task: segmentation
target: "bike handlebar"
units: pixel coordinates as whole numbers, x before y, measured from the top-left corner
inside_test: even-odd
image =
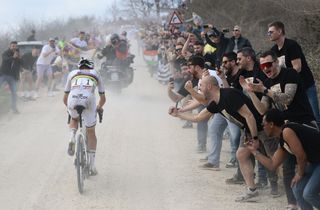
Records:
[[[102,121],[103,115],[103,110],[97,110],[97,111],[99,118],[99,123],[103,122]]]
[[[99,123],[102,123],[103,115],[103,110],[97,110],[97,113],[99,117]],[[67,124],[69,124],[71,120],[71,117],[69,113],[68,114],[68,119]]]

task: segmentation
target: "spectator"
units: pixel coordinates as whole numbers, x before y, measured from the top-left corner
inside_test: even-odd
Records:
[[[263,72],[260,71],[259,66],[257,60],[256,62],[255,51],[251,48],[247,47],[243,47],[237,54],[237,61],[238,65],[241,70],[240,74],[239,72],[239,77],[241,76],[243,78],[247,81],[254,82],[258,82],[258,79],[262,81],[264,81],[266,78]],[[267,181],[266,172],[263,166],[258,166],[258,181],[257,186],[262,187],[267,185]],[[235,174],[232,178],[225,180],[229,184],[239,184],[243,180],[240,168],[238,168],[236,173]],[[234,82],[234,88],[241,90],[242,90],[242,88],[240,84],[239,79]],[[274,177],[271,179],[277,179],[275,173],[269,173],[269,178]],[[262,93],[256,93],[258,98],[261,99],[262,95]],[[273,187],[275,188],[278,186],[274,185]],[[243,93],[248,94],[246,91]],[[252,161],[254,161],[253,158]]]
[[[211,25],[210,24],[208,28],[206,28],[205,38],[207,43],[213,47],[216,48],[215,55],[216,53],[216,60],[214,64],[218,69],[221,65],[221,63],[222,57],[225,53],[233,51],[232,44],[230,39],[224,36],[224,34]]]
[[[189,34],[186,42],[183,47],[182,52],[183,55],[190,57],[190,55],[195,55],[200,56],[204,58],[206,63],[207,62],[210,63],[210,66],[214,67],[216,60],[215,48],[207,51],[203,50],[205,49],[205,44],[201,41],[198,40],[193,43],[193,53],[188,52],[190,43],[194,36],[193,34]]]
[[[203,124],[206,122],[208,128],[209,138],[211,142],[211,146],[209,150],[209,155],[205,158],[200,160],[208,162],[201,166],[204,169],[208,169],[216,171],[220,170],[220,154],[222,142],[222,137],[224,129],[222,128],[227,126],[222,119],[221,115],[218,114],[213,117],[213,120],[209,123],[205,121],[200,122],[201,124],[197,126],[204,126]],[[218,77],[216,71],[210,70],[206,71],[204,60],[201,56],[194,56],[189,59],[189,70],[195,78],[199,78],[198,89],[199,89],[202,77],[204,73],[208,73],[213,76],[217,79],[218,83],[222,88],[223,85],[222,80]],[[192,88],[191,81],[188,81],[185,85],[185,89],[189,92],[194,99],[190,104],[186,105],[180,109],[180,112],[184,112],[197,108],[199,113],[208,103],[202,93],[196,91]],[[233,137],[236,135],[232,135]],[[234,134],[234,132],[231,133]]]
[[[36,41],[35,36],[36,31],[33,29],[31,30],[31,34],[27,39],[27,41]]]
[[[54,95],[52,91],[52,84],[53,74],[51,66],[51,63],[54,58],[59,55],[60,51],[56,46],[55,41],[55,39],[51,38],[50,38],[48,42],[48,44],[44,45],[42,49],[39,57],[36,64],[37,66],[37,76],[36,87],[36,91],[35,98],[39,97],[39,89],[44,77],[45,72],[48,78],[48,91],[47,93],[49,97],[55,96]]]
[[[14,114],[19,114],[19,112],[17,108],[17,81],[19,80],[19,76],[21,67],[21,62],[22,64],[21,57],[19,51],[17,47],[17,42],[13,40],[10,44],[9,49],[6,50],[2,55],[2,63],[0,73],[0,88],[5,81],[9,86],[11,93],[11,109]]]
[[[70,40],[70,44],[76,48],[82,50],[86,50],[88,45],[86,39],[85,41],[86,36],[85,32],[81,31],[79,33],[79,37],[75,37]]]
[[[296,41],[289,39],[285,37],[285,27],[283,23],[279,21],[268,24],[268,34],[270,41],[275,42],[275,45],[270,49],[277,54],[281,66],[295,69],[299,74],[301,78],[313,111],[316,120],[319,128],[320,126],[320,120],[319,105],[317,95],[317,91],[314,78],[312,73],[309,67],[304,54],[300,45]]]
[[[320,133],[314,128],[296,123],[289,123],[285,124],[280,111],[272,108],[271,110],[267,111],[263,121],[263,125],[265,132],[268,136],[280,138],[279,147],[271,158],[266,157],[259,152],[259,141],[252,141],[247,145],[251,152],[256,158],[260,162],[270,170],[274,170],[278,168],[288,155],[294,155],[296,160],[297,168],[295,176],[290,180],[290,184],[293,189],[294,193],[299,205],[302,210],[312,210],[315,208],[320,209],[320,155],[319,157],[320,149]]]
[[[21,81],[22,93],[22,97],[26,100],[34,100],[34,96],[33,77],[33,73],[35,70],[34,68],[36,60],[37,60],[39,55],[39,51],[37,48],[33,48],[31,52],[29,52],[25,53],[22,57],[22,66]]]
[[[233,27],[233,36],[229,39],[231,39],[231,44],[233,51],[234,52],[236,53],[244,47],[248,47],[252,48],[250,41],[246,38],[242,36],[241,32],[241,28],[237,25]]]
[[[241,91],[233,88],[220,88],[219,84],[215,77],[211,76],[204,76],[201,82],[200,90],[208,101],[210,104],[197,115],[181,113],[177,108],[169,108],[169,114],[185,120],[189,120],[195,122],[203,121],[209,118],[214,114],[219,113],[242,128],[244,132],[241,139],[242,145],[249,139],[257,139],[264,140],[261,124],[262,118],[261,116],[255,108],[249,98],[244,95]],[[245,161],[240,161],[242,158],[237,154],[244,177],[248,188],[243,196],[238,197],[235,201],[249,201],[259,195],[253,180],[253,168],[249,160]],[[248,151],[249,155],[250,151]]]
[[[234,87],[234,83],[238,83],[239,77],[242,71],[238,66],[237,63],[237,54],[233,52],[229,52],[229,53],[224,54],[222,60],[222,67],[219,71],[219,76],[222,80],[224,83],[224,87]]]
[[[301,83],[297,72],[289,68],[280,67],[277,59],[277,55],[272,51],[263,52],[260,57],[261,68],[268,78],[263,82],[265,83],[260,82],[257,84],[252,84],[249,86],[245,83],[246,90],[250,92],[249,94],[258,111],[263,115],[272,105],[276,108],[283,112],[284,119],[289,121],[303,124],[307,124],[316,128],[317,127],[309,101],[303,87],[302,83]],[[296,202],[290,186],[291,181],[295,174],[295,158],[289,155],[288,158],[284,161],[283,166],[284,185],[289,205],[296,205]],[[263,93],[264,95],[260,101],[252,91]]]

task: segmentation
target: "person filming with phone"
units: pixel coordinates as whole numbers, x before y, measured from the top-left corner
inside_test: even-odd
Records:
[[[19,51],[17,47],[17,43],[16,41],[12,41],[9,46],[9,50],[8,48],[2,55],[2,63],[0,71],[0,88],[4,82],[7,82],[9,86],[11,93],[11,109],[14,114],[19,114],[19,112],[17,108],[17,81],[19,80],[19,76],[22,62],[21,61],[21,57]]]

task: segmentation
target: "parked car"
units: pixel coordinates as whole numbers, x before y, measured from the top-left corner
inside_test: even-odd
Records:
[[[17,44],[21,54],[22,55],[28,52],[31,52],[34,47],[40,50],[40,52],[44,44],[42,41],[20,41],[22,42],[18,42],[18,44]]]

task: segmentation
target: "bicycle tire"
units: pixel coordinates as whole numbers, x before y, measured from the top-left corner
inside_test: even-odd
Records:
[[[84,189],[84,172],[83,170],[84,162],[83,155],[84,157],[83,142],[83,137],[82,135],[78,135],[77,142],[76,160],[77,178],[77,182],[79,193],[82,194]]]

